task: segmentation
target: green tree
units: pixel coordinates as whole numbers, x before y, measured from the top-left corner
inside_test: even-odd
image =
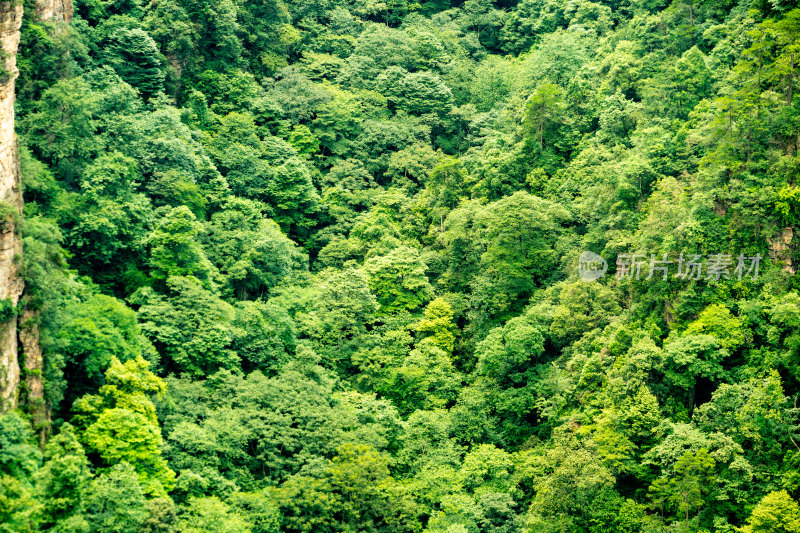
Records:
[[[181,206],[168,211],[147,239],[150,250],[151,277],[163,283],[169,278],[175,276],[192,276],[203,283],[206,288],[212,288],[214,270],[198,240],[203,231],[203,227],[196,219],[195,215],[185,206]]]
[[[232,341],[232,321],[234,317],[234,308],[220,299],[195,278],[191,277],[170,277],[166,279],[166,293],[158,293],[148,286],[140,289],[129,298],[130,302],[137,307],[142,331],[165,358],[164,363],[167,368],[196,375],[204,375],[216,369],[237,367],[239,360],[238,356],[229,348]]]
[[[90,533],[106,531],[116,533],[136,533],[147,518],[146,499],[135,470],[130,464],[123,462],[112,466],[108,471],[97,476],[91,483],[89,487],[86,502],[86,512]]]
[[[136,161],[118,152],[101,155],[85,168],[81,180],[81,194],[75,197],[75,202],[63,206],[61,215],[62,223],[66,228],[66,247],[76,255],[75,265],[83,272],[97,272],[95,278],[104,285],[118,286],[129,273],[130,269],[142,268],[144,261],[145,240],[153,220],[152,208],[148,197],[136,191],[141,176]]]
[[[800,531],[800,508],[786,491],[775,491],[764,496],[755,508],[748,519],[748,524],[739,530],[745,533],[792,533]]]
[[[114,68],[121,78],[135,88],[146,98],[152,97],[162,91],[165,77],[163,67],[163,60],[157,45],[151,36],[141,29],[120,27],[109,35],[107,42],[103,43],[101,51],[101,60]]]
[[[206,238],[209,259],[218,270],[222,280],[221,284],[223,295],[231,295],[240,300],[262,297],[275,286],[291,279],[293,275],[305,270],[307,259],[294,243],[283,234],[276,223],[263,217],[256,202],[236,198],[230,200],[223,210],[212,215]]]
[[[649,492],[654,505],[658,508],[674,509],[678,516],[684,520],[684,527],[688,529],[691,512],[698,510],[698,528],[699,526],[699,511],[706,502],[706,496],[713,485],[715,461],[704,447],[695,452],[687,451],[677,460],[669,477],[656,479],[650,486]]]
[[[279,488],[276,494],[284,519],[284,528],[294,531],[368,531],[380,528],[389,531],[420,531],[420,527],[415,503],[406,489],[390,476],[388,456],[362,444],[347,444],[339,447],[336,455],[324,468],[318,477],[298,476],[293,478]]]
[[[558,434],[554,441],[560,443],[545,451],[542,468],[537,471],[534,480],[536,492],[529,511],[533,518],[586,517],[589,505],[606,489],[613,486],[615,479],[597,455],[591,442],[581,443],[572,435]]]
[[[551,128],[561,120],[564,107],[561,89],[552,83],[548,83],[541,86],[530,96],[527,102],[526,113],[526,118],[532,133],[538,144],[540,149],[544,148],[545,132],[550,138]]]
[[[455,326],[453,322],[454,315],[451,306],[442,297],[437,297],[426,306],[423,312],[423,318],[412,325],[416,332],[425,335],[417,341],[418,345],[422,343],[429,343],[441,349],[446,353],[452,353],[455,346]]]
[[[741,320],[731,314],[729,310],[723,306],[718,304],[713,304],[703,310],[694,322],[690,323],[686,329],[686,334],[705,334],[713,336],[718,342],[721,347],[732,353],[736,351],[747,339]]]
[[[403,362],[394,372],[393,380],[389,388],[384,394],[391,398],[402,414],[409,414],[417,409],[428,410],[447,407],[455,401],[458,388],[461,383],[461,377],[453,365],[450,354],[431,343],[422,343],[410,352]]]
[[[252,529],[250,524],[243,517],[231,511],[230,507],[216,497],[208,497],[206,498],[194,498],[190,499],[181,517],[179,524],[180,531],[191,533],[198,533],[215,530],[236,533],[250,533]]]
[[[22,121],[21,127],[31,138],[31,146],[37,156],[52,165],[59,177],[76,182],[83,167],[104,145],[102,138],[95,135],[99,122],[96,114],[100,104],[98,95],[92,91],[85,79],[78,77],[69,79],[61,80],[45,91],[36,106],[35,111]]]
[[[43,504],[41,514],[43,527],[52,528],[57,531],[81,530],[85,521],[84,511],[88,494],[89,483],[91,476],[88,460],[72,426],[64,423],[57,435],[51,438],[45,447],[43,467],[36,474],[37,493]]]
[[[111,468],[106,481],[98,481],[99,485],[122,483],[127,484],[128,469],[136,474],[138,481],[134,484],[148,495],[163,495],[174,487],[175,475],[161,455],[160,449],[162,438],[151,395],[164,395],[165,383],[149,370],[149,363],[140,357],[123,363],[114,357],[106,374],[106,384],[101,387],[97,395],[87,395],[76,402],[73,409],[76,414],[74,419],[77,426],[82,429],[81,438],[87,449],[99,456],[104,467]],[[100,498],[103,489],[94,487],[94,498]]]
[[[265,373],[274,373],[289,361],[296,347],[296,326],[286,311],[273,303],[253,302],[238,302],[235,307],[235,317],[232,323],[232,341],[231,348],[241,357],[243,369],[247,371],[257,369]]]
[[[68,400],[94,390],[103,384],[104,375],[114,357],[123,362],[142,356],[153,363],[157,362],[158,356],[150,342],[145,338],[137,322],[137,315],[122,302],[109,296],[95,294],[62,309],[64,321],[57,330],[56,347],[65,357],[65,372],[74,385],[66,392]]]
[[[703,378],[712,382],[719,382],[726,376],[721,363],[725,358],[729,356],[729,352],[720,346],[716,338],[709,335],[685,335],[674,339],[665,344],[661,369],[668,383],[677,388],[685,391],[684,399],[685,405],[689,407],[694,404],[697,383],[699,378]]]
[[[34,444],[33,433],[27,421],[14,411],[10,411],[0,416],[0,468],[1,474],[22,480],[26,480],[37,471],[41,457],[41,453]]]
[[[253,533],[278,533],[280,530],[280,514],[276,504],[266,491],[261,492],[243,493],[235,493],[231,498],[231,505],[237,514],[244,517],[246,521],[252,525],[251,529]]]
[[[406,75],[400,79],[397,88],[399,95],[397,103],[397,107],[411,114],[423,114],[434,113],[443,115],[450,111],[453,99],[451,91],[438,76],[429,71],[422,71]]]
[[[35,495],[25,481],[3,474],[0,478],[0,521],[5,531],[16,533],[37,531],[37,512],[40,504],[35,500]]]
[[[418,251],[408,247],[397,247],[386,255],[369,258],[364,265],[364,269],[369,277],[370,290],[377,298],[382,315],[402,310],[414,311],[424,305],[433,296],[433,290],[425,274],[426,265],[422,260]]]
[[[306,317],[299,317],[299,322],[303,323],[313,338],[317,339],[321,345],[333,350],[331,354],[336,353],[341,354],[342,350],[351,342],[358,341],[366,331],[367,326],[375,321],[375,315],[379,308],[378,300],[370,290],[368,275],[361,270],[352,268],[339,271],[323,271],[320,275],[318,287],[314,297],[314,305]]]
[[[470,312],[471,328],[485,334],[493,320],[501,317],[508,318],[515,312],[519,312],[536,287],[554,276],[557,260],[556,243],[569,216],[565,209],[557,204],[519,190],[512,195],[482,207],[475,203],[466,204],[451,212],[444,224],[445,231],[438,238],[448,264],[443,277],[447,287],[454,292],[470,292],[471,306]]]
[[[36,472],[40,464],[41,454],[35,443],[33,432],[28,421],[14,411],[9,411],[0,416],[0,525],[9,532],[22,532],[37,531],[42,502],[38,501],[32,485],[32,477]]]

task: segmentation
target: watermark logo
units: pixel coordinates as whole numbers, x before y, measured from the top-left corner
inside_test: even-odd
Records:
[[[616,258],[615,279],[647,280],[658,279],[665,280],[669,278],[687,280],[741,280],[746,277],[757,281],[762,257],[759,253],[755,256],[723,254],[710,254],[706,259],[701,255],[687,255],[681,254],[676,257],[665,253],[661,255],[638,253],[622,253]],[[581,280],[585,282],[595,281],[605,275],[608,269],[607,261],[597,254],[585,250],[579,257],[578,274]]]
[[[608,262],[599,255],[590,251],[585,251],[580,254],[579,258],[578,273],[581,280],[585,282],[592,282],[604,276],[608,269]]]

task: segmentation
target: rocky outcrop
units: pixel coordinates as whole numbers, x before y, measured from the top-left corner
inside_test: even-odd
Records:
[[[42,436],[46,431],[48,415],[44,402],[42,375],[43,362],[38,340],[38,318],[35,311],[25,310],[17,321],[17,310],[24,286],[20,273],[22,245],[18,229],[22,211],[22,202],[18,147],[14,129],[15,80],[18,74],[16,60],[23,14],[22,2],[18,0],[10,2],[0,2],[0,92],[0,413],[17,407],[19,398],[20,372],[20,359],[19,346],[22,345],[25,357],[26,406],[33,416],[35,425],[42,429]],[[34,13],[40,20],[69,24],[73,16],[73,0],[36,0]]]
[[[18,227],[22,206],[18,147],[14,127],[15,80],[17,76],[16,57],[20,36],[20,28],[22,20],[22,4],[14,2],[0,2],[0,41],[2,48],[2,71],[0,75],[0,412],[17,407],[20,372],[18,356],[18,348],[16,310],[23,288],[23,283],[19,275],[21,252],[21,240],[18,233]]]
[[[771,259],[774,263],[783,265],[783,270],[790,274],[794,274],[796,270],[792,260],[792,243],[794,235],[794,229],[791,227],[786,227],[776,236],[772,239],[767,239],[769,246],[769,254]]]
[[[19,327],[19,344],[25,371],[24,403],[26,411],[31,415],[34,429],[39,435],[42,446],[48,435],[50,427],[50,414],[44,398],[43,365],[43,356],[39,340],[39,312],[34,310],[25,309],[20,316]]]
[[[37,0],[35,5],[36,15],[40,20],[69,23],[72,19],[73,15],[73,5],[72,0]]]

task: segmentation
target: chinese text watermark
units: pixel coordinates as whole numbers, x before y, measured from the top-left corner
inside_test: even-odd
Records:
[[[752,256],[725,254],[721,253],[704,256],[700,254],[680,254],[676,256],[665,253],[661,255],[638,253],[625,253],[617,255],[615,278],[620,279],[645,280],[666,280],[670,278],[686,280],[742,280],[743,278],[758,279],[760,264],[763,257],[759,254]],[[608,269],[607,261],[594,252],[584,251],[579,258],[578,273],[581,280],[588,282],[594,281],[605,275]]]

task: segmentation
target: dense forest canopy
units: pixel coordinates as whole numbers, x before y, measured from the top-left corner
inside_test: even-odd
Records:
[[[7,532],[537,532],[800,532],[800,289],[796,232],[800,223],[800,11],[793,0],[427,0],[75,0],[71,23],[42,20],[25,0],[16,107],[25,206],[22,225],[25,301],[40,329],[45,417],[30,403],[0,416],[0,531]],[[0,318],[8,320],[16,311],[3,304]]]

